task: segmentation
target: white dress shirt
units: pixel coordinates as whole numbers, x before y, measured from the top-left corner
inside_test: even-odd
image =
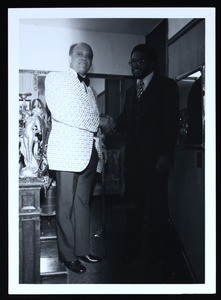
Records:
[[[144,84],[143,85],[143,91],[145,91],[145,90],[149,84],[154,74],[154,72],[151,72],[151,73],[142,79],[142,80]],[[141,80],[141,79],[137,79],[137,86]]]

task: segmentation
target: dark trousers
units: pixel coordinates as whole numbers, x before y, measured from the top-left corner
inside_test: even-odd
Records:
[[[76,256],[80,256],[89,254],[90,242],[90,218],[89,203],[92,185],[95,178],[98,159],[97,152],[94,145],[90,161],[85,171],[79,172],[72,172],[58,171],[56,172],[57,188],[56,222],[56,226],[58,247],[59,258],[64,261],[72,261],[76,259]]]
[[[134,164],[126,167],[125,182],[125,197],[127,206],[127,221],[126,252],[130,251],[137,253],[141,250],[143,238],[146,238],[146,241],[149,245],[149,250],[152,255],[158,255],[162,248],[160,247],[165,247],[168,230],[169,211],[168,206],[168,174],[157,173],[153,167],[150,171],[144,164],[134,163]],[[144,219],[146,222],[147,236],[143,237]]]

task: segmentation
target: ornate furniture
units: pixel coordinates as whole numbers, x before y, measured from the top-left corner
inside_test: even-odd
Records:
[[[20,179],[19,184],[19,283],[40,283],[40,215],[41,211],[40,206],[40,197],[42,190],[44,186],[44,182],[37,178],[30,180]]]

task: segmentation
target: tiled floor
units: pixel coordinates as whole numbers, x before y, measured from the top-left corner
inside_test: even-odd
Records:
[[[102,202],[100,197],[94,197],[91,207],[91,253],[103,257],[103,262],[96,264],[91,264],[83,263],[88,270],[83,274],[79,275],[72,272],[59,263],[57,256],[57,250],[56,239],[47,240],[47,239],[41,241],[42,246],[41,259],[41,270],[44,275],[42,278],[42,284],[54,283],[81,284],[85,283],[98,284],[120,284],[139,283],[143,284],[154,283],[194,283],[190,272],[187,266],[176,238],[173,234],[170,242],[171,248],[171,252],[166,260],[153,265],[147,265],[145,262],[145,244],[141,253],[134,261],[123,267],[119,265],[119,259],[122,252],[125,230],[125,211],[123,201],[117,196],[110,196],[106,197],[105,208],[105,232],[101,231],[103,219]],[[54,230],[54,217],[50,218],[45,218],[42,222],[42,235],[45,236]],[[56,272],[53,276],[49,273],[52,269]],[[94,236],[98,233],[98,237]]]

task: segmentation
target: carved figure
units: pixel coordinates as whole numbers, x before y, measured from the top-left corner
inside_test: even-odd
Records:
[[[47,130],[47,113],[45,108],[43,104],[40,99],[35,99],[32,103],[32,108],[31,112],[26,110],[20,111],[22,115],[24,123],[24,127],[21,134],[20,139],[20,151],[23,156],[25,167],[21,168],[19,178],[29,177],[38,177],[39,173],[39,166],[46,168],[46,149],[47,135],[48,137]],[[44,161],[44,163],[41,162]]]

